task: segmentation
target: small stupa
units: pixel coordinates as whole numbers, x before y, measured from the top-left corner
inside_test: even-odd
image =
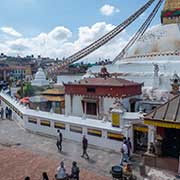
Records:
[[[38,70],[36,74],[35,75],[35,79],[31,81],[31,85],[34,86],[42,87],[43,86],[48,86],[49,85],[49,81],[47,79],[46,81],[46,76],[42,68],[38,68]]]

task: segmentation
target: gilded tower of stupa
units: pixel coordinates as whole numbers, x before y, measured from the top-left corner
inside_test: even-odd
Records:
[[[161,13],[161,20],[162,24],[169,24],[176,23],[180,23],[180,0],[166,0],[165,3],[163,10]]]

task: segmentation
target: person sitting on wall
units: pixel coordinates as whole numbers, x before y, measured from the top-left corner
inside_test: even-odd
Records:
[[[149,152],[151,154],[155,154],[156,153],[154,144],[152,142],[150,143]]]

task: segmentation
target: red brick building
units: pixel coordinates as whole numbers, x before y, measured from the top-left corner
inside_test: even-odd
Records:
[[[90,117],[101,119],[105,116],[109,119],[109,115],[110,109],[114,102],[118,100],[122,102],[127,111],[131,111],[132,112],[136,111],[138,105],[136,101],[138,100],[141,94],[141,90],[142,84],[137,83],[123,79],[118,78],[114,78],[105,76],[106,77],[98,77],[83,79],[79,81],[66,84],[64,84],[65,88],[65,104],[66,114],[81,116]]]

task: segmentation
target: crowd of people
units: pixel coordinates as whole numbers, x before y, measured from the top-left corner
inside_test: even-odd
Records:
[[[57,169],[57,171],[55,175],[55,179],[58,180],[71,180],[71,179],[75,180],[79,180],[79,176],[80,170],[78,166],[77,167],[77,162],[73,161],[72,163],[71,172],[69,175],[67,172],[63,161],[61,161],[60,165]],[[49,178],[47,172],[43,172],[42,174],[42,178],[40,179],[45,180],[49,180]],[[24,180],[30,180],[30,177],[28,176],[26,176]]]
[[[2,107],[0,111],[1,118],[3,121],[4,118],[7,119],[11,120],[12,118],[12,112],[11,108],[6,107],[4,111],[4,108]]]

